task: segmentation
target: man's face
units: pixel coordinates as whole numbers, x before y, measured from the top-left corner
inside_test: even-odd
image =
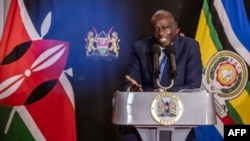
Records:
[[[177,28],[176,23],[173,21],[174,20],[165,16],[160,16],[155,19],[155,20],[152,24],[152,31],[153,35],[155,38],[158,44],[163,47],[166,47],[172,43],[176,34],[176,30]]]

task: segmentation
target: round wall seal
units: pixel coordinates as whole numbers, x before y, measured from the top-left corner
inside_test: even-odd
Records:
[[[152,116],[155,121],[162,125],[171,125],[178,121],[182,114],[184,109],[183,110],[183,105],[181,99],[176,95],[172,93],[166,92],[162,93],[161,93],[154,98],[151,103],[151,109],[150,111]]]
[[[221,52],[217,52],[214,56],[212,56],[207,65],[206,70],[206,82],[210,88],[209,88],[211,92],[217,92],[218,96],[222,97],[227,100],[232,99],[240,95],[246,86],[248,79],[248,74],[247,67],[244,61],[240,56],[233,52],[229,51],[219,51]]]

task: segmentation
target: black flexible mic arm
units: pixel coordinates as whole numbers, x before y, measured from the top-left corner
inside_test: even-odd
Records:
[[[153,57],[154,69],[154,73],[157,78],[159,77],[160,71],[159,58],[161,54],[161,50],[158,44],[153,44],[152,49]]]
[[[171,69],[171,77],[172,79],[176,77],[178,73],[177,66],[176,68],[175,56],[176,52],[175,54],[175,50],[174,46],[170,45],[167,47],[167,55],[169,59],[170,57]]]

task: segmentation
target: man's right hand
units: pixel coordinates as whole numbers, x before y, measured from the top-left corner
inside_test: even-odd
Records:
[[[136,81],[132,78],[129,76],[127,75],[125,76],[126,78],[130,83],[130,91],[137,91],[142,92],[143,91],[142,86],[137,83],[137,81]]]

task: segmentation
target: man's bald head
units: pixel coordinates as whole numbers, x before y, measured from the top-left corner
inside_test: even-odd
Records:
[[[157,11],[152,15],[151,20],[151,25],[153,25],[157,19],[158,20],[164,18],[169,19],[174,23],[175,23],[175,19],[171,12],[170,12],[166,10],[159,10]]]

